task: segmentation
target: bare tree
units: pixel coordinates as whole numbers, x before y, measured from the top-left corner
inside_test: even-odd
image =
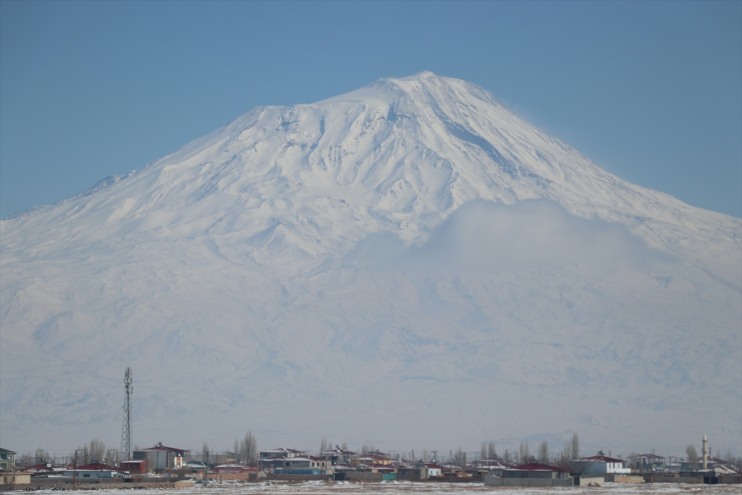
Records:
[[[571,461],[575,459],[572,453],[572,443],[568,441],[565,441],[564,446],[556,461],[557,465],[562,468],[567,469],[571,467]]]
[[[90,463],[91,461],[89,453],[89,448],[87,444],[83,446],[76,449],[76,460],[77,465],[81,465]]]
[[[466,457],[466,453],[459,447],[455,453],[453,459],[453,463],[460,466],[464,469],[466,468],[467,462]]]
[[[89,444],[88,449],[89,462],[101,462],[105,459],[106,449],[105,444],[100,438],[96,437],[91,440]]]
[[[25,453],[16,458],[16,466],[23,470],[35,464],[35,457],[29,453]]]
[[[35,453],[35,457],[34,462],[36,464],[44,464],[50,462],[50,457],[49,453],[45,450],[41,448],[38,448]]]
[[[109,465],[114,466],[118,466],[119,462],[120,452],[116,449],[111,448],[106,450],[106,453],[104,457],[104,462]]]
[[[580,455],[580,445],[579,438],[577,432],[575,432],[572,437],[571,444],[571,453],[572,459],[578,459]]]
[[[686,448],[687,462],[692,465],[696,470],[698,467],[699,457],[695,448],[691,443]]]
[[[528,443],[521,441],[519,448],[518,456],[519,458],[519,462],[524,464],[530,462],[531,458],[529,452],[529,448]]]
[[[244,464],[251,465],[257,464],[258,453],[257,448],[257,442],[255,437],[251,431],[247,431],[240,445],[240,456],[241,460]]]
[[[362,455],[366,455],[372,452],[375,452],[376,450],[374,446],[367,443],[363,443],[365,444],[362,446],[361,453]]]
[[[201,461],[206,465],[210,464],[209,463],[210,453],[209,448],[207,442],[204,442],[202,446],[201,453]]]
[[[497,457],[496,449],[495,444],[494,442],[489,442],[487,452],[487,458],[490,459],[496,459]]]
[[[541,463],[546,464],[549,462],[548,445],[546,441],[542,441],[540,445],[539,444],[538,457],[538,461]]]

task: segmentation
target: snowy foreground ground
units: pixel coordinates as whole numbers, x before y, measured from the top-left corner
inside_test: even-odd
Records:
[[[500,488],[486,487],[482,484],[409,483],[401,482],[377,483],[335,483],[309,482],[298,484],[259,483],[224,484],[175,490],[136,490],[137,495],[157,495],[226,494],[317,494],[344,495],[377,493],[389,495],[430,494],[460,495],[490,493],[499,495],[562,494],[579,495],[584,494],[599,495],[648,494],[666,495],[685,494],[740,494],[740,485],[721,485],[663,484],[609,484],[603,487],[542,488]],[[96,490],[95,495],[120,494],[122,490]],[[79,493],[88,495],[89,491],[80,490],[65,492],[70,495]]]

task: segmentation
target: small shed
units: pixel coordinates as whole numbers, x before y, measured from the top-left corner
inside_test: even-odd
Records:
[[[148,463],[146,459],[140,460],[129,460],[121,462],[119,467],[121,471],[125,471],[132,475],[141,475],[145,474],[149,472]]]

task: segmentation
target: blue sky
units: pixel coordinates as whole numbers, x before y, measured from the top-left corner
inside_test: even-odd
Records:
[[[346,1],[186,1],[32,1],[0,0],[0,217],[80,193],[103,178],[136,169],[225,124],[255,106],[308,103],[358,88],[382,77],[410,75],[425,70],[474,82],[486,89],[521,116],[584,153],[602,167],[630,181],[674,195],[691,204],[742,217],[742,1],[519,1]]]

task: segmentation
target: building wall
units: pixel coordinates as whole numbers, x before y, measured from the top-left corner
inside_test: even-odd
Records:
[[[628,474],[632,471],[628,467],[624,467],[624,463],[618,462],[607,462],[585,461],[573,461],[573,467],[576,472],[587,475],[596,475],[594,476],[610,474]]]
[[[401,468],[397,470],[397,479],[407,481],[419,481],[427,479],[428,472],[427,468],[408,468],[407,469]]]
[[[31,473],[14,473],[8,472],[0,475],[0,486],[6,486],[23,485],[30,484],[31,478]]]
[[[123,478],[122,474],[114,471],[98,470],[68,470],[64,471],[64,476],[75,477],[81,479],[88,479],[86,478],[94,479],[117,478]]]
[[[580,469],[581,474],[588,475],[604,475],[608,473],[607,464],[600,462],[585,462],[581,464]]]
[[[574,486],[574,482],[572,478],[534,478],[530,477],[520,478],[503,478],[491,475],[485,475],[484,480],[485,486],[497,486],[520,487],[561,487]]]
[[[133,460],[146,460],[148,465],[149,469],[154,471],[172,468],[178,468],[182,467],[183,457],[179,455],[179,451],[157,450],[139,450],[133,452]]]
[[[378,473],[358,471],[348,471],[345,475],[345,480],[351,481],[370,482],[380,482],[384,480],[384,477],[383,473]]]
[[[503,470],[500,477],[510,479],[521,479],[525,478],[532,479],[552,479],[558,477],[559,473],[551,471],[531,470],[527,471],[517,470]]]

